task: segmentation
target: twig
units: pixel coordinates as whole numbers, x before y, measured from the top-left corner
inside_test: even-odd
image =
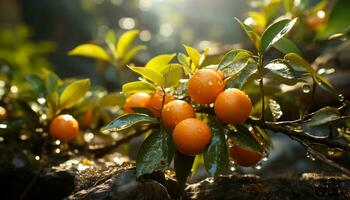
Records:
[[[265,117],[265,97],[263,85],[264,85],[263,78],[263,58],[262,54],[259,53],[258,56],[258,66],[257,66],[260,77],[259,85],[260,89],[261,96],[262,100],[261,119],[261,121],[264,121]]]

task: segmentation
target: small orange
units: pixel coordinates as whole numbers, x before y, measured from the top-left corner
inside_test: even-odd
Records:
[[[79,132],[79,125],[77,121],[70,115],[69,114],[65,114],[63,115],[59,115],[52,120],[50,124],[49,131],[49,132],[52,137],[66,142],[75,139]]]
[[[170,102],[165,105],[162,111],[162,122],[165,127],[169,129],[172,129],[181,121],[188,118],[195,118],[195,113],[193,109],[190,104],[189,105],[186,101],[180,100],[175,100]]]
[[[217,69],[218,67],[218,65],[210,65],[204,68],[209,69],[215,71],[217,74],[218,72],[218,74],[223,80],[225,78],[223,72],[222,71]]]
[[[7,114],[6,109],[4,107],[0,106],[0,121],[4,120],[6,118]]]
[[[124,111],[127,113],[136,113],[130,108],[137,107],[141,107],[148,108],[149,102],[150,104],[151,97],[148,93],[142,92],[138,92],[133,94],[127,98],[125,103],[124,106]]]
[[[188,91],[189,95],[193,101],[199,104],[206,104],[213,103],[218,95],[224,90],[224,84],[222,78],[219,74],[212,70],[208,69],[199,69],[201,70],[196,71],[189,80],[188,85]]]
[[[176,125],[172,135],[173,136],[173,140],[177,149],[177,150],[186,155],[190,156],[194,156],[203,152],[207,145],[209,144],[211,137],[210,129],[208,125],[204,122],[200,120],[193,118],[189,118],[182,121]]]
[[[84,114],[82,122],[81,124],[82,128],[86,129],[90,127],[92,122],[93,122],[94,116],[93,109],[89,108],[85,113],[85,116]]]
[[[250,98],[242,91],[238,89],[232,88],[230,88],[219,94],[214,104],[214,108],[216,116],[224,123],[235,124],[243,123],[249,116],[251,112],[252,106],[252,104]]]
[[[261,159],[261,154],[257,152],[246,150],[240,147],[236,146],[232,146],[230,147],[229,148],[229,157],[236,163],[241,166],[246,167],[255,166]]]
[[[159,117],[160,117],[161,112],[163,104],[163,96],[164,96],[163,92],[159,91],[153,93],[150,99],[150,102],[148,106],[150,110],[153,114],[154,116]],[[172,95],[168,94],[166,94],[165,97],[164,105],[170,102],[170,101],[174,100],[174,97]]]

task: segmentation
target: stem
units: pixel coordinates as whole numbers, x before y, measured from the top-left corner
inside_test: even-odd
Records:
[[[257,68],[260,76],[260,79],[259,84],[260,90],[262,101],[261,118],[262,121],[264,121],[265,117],[265,112],[264,114],[265,106],[265,97],[263,85],[264,84],[263,79],[263,55],[259,53],[258,54],[258,64]]]

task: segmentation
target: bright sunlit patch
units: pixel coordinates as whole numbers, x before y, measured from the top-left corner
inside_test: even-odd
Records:
[[[160,32],[161,36],[166,37],[168,37],[172,35],[173,31],[173,27],[172,25],[168,23],[165,23],[161,25],[160,28]]]
[[[201,50],[205,50],[205,49],[210,47],[211,43],[209,42],[211,41],[203,40],[199,42],[199,47]]]
[[[317,13],[317,16],[322,19],[323,18],[325,17],[325,11],[321,10],[320,9]]]
[[[124,17],[120,19],[118,23],[119,23],[119,26],[123,29],[129,30],[135,28],[136,23],[134,19],[129,17]]]
[[[69,114],[65,114],[64,116],[63,114],[63,119],[67,121],[70,121],[75,119],[70,115]]]
[[[16,86],[12,86],[11,85],[10,90],[12,93],[17,93],[18,91],[18,87]]]
[[[110,0],[110,2],[114,5],[118,6],[122,4],[123,2],[123,0]]]
[[[37,99],[37,100],[39,104],[45,104],[46,103],[46,99],[42,97],[40,98]]]
[[[7,124],[0,124],[0,129],[6,129],[7,128]]]
[[[147,11],[151,8],[152,4],[152,0],[139,0],[139,9],[143,11]]]
[[[248,25],[249,26],[253,25],[254,23],[254,19],[251,17],[249,17],[244,20],[244,24]]]
[[[140,32],[140,40],[146,42],[151,40],[152,36],[150,32],[151,31],[145,30],[144,30]]]

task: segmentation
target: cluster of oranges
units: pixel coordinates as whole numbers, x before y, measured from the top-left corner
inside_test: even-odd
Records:
[[[210,127],[204,122],[196,118],[196,113],[190,104],[182,100],[176,100],[168,93],[164,98],[164,93],[157,92],[150,94],[139,92],[128,97],[124,107],[125,112],[130,113],[135,112],[130,108],[137,107],[143,107],[149,109],[155,116],[160,117],[164,127],[172,131],[173,140],[178,151],[186,155],[193,156],[202,153],[210,141],[211,137]],[[217,117],[221,122],[229,124],[238,124],[242,123],[249,117],[252,107],[250,99],[243,91],[232,88],[225,90],[224,77],[222,73],[213,69],[200,69],[193,73],[188,82],[188,94],[192,101],[198,104],[214,104],[214,110]],[[229,156],[238,164],[244,166],[251,166],[256,164],[260,159],[260,154],[255,152],[251,152],[236,146],[229,147]],[[163,99],[165,100],[163,104]]]

